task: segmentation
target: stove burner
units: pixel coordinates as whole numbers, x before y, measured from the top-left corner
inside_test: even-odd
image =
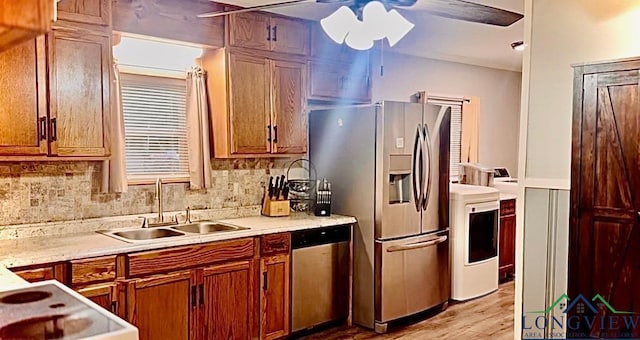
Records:
[[[9,304],[22,304],[34,302],[43,300],[48,298],[52,296],[52,293],[43,291],[28,291],[26,292],[22,292],[13,294],[0,298],[0,303]]]
[[[75,334],[84,331],[92,325],[92,320],[87,318],[71,319],[66,315],[56,315],[52,316],[42,317],[24,320],[8,325],[0,329],[0,339],[41,339],[45,340],[52,339],[61,339],[67,336]]]

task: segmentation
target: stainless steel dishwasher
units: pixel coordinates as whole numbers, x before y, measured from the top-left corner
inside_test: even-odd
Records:
[[[314,229],[295,232],[292,235],[292,332],[300,332],[336,322],[345,321],[349,315],[350,301],[350,285],[349,278],[351,226],[347,225]]]

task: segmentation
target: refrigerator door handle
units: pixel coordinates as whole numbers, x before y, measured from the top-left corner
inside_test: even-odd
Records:
[[[449,238],[446,236],[442,236],[437,238],[422,242],[415,243],[402,245],[392,246],[387,249],[387,252],[393,252],[409,250],[423,248],[436,245],[444,242]]]
[[[421,206],[422,196],[422,188],[421,183],[419,184],[417,176],[418,169],[422,167],[418,160],[418,153],[421,152],[422,141],[421,136],[421,129],[419,125],[418,125],[415,138],[412,156],[413,165],[412,170],[412,185],[414,200],[417,212],[420,212]]]
[[[423,181],[422,204],[422,209],[426,211],[427,209],[430,198],[431,186],[432,164],[432,150],[428,128],[426,124],[424,124],[423,129],[423,138],[424,148],[426,155],[423,160],[424,173],[426,173],[425,178],[426,183]]]

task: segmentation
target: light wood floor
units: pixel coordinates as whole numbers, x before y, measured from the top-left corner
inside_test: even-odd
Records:
[[[423,321],[395,329],[391,329],[387,334],[380,335],[368,330],[355,326],[347,329],[332,329],[303,338],[309,340],[384,339],[474,339],[513,340],[514,292],[514,282],[512,281],[500,285],[499,290],[493,294],[464,303],[451,304],[447,310]]]

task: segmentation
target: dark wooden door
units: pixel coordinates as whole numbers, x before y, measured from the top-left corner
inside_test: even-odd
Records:
[[[623,63],[618,67],[614,64],[579,67],[576,71],[575,88],[571,204],[571,214],[569,260],[569,296],[574,298],[581,294],[589,301],[593,301],[596,312],[591,312],[589,308],[584,308],[585,313],[607,318],[605,323],[594,322],[593,327],[583,326],[585,334],[576,333],[577,336],[618,337],[629,331],[638,337],[639,327],[628,329],[621,320],[619,330],[613,330],[609,327],[608,318],[624,315],[615,312],[600,299],[592,300],[598,293],[612,308],[619,311],[640,313],[640,294],[636,293],[640,285],[640,229],[638,223],[640,207],[640,78],[638,70],[629,70],[633,64]]]
[[[261,339],[274,339],[286,336],[289,332],[290,310],[290,255],[278,255],[261,259],[262,286],[261,299],[262,324],[261,325]]]
[[[251,339],[256,328],[257,316],[255,289],[257,285],[256,279],[257,273],[253,264],[253,260],[238,262],[210,267],[203,269],[203,280],[202,299],[204,306],[202,324],[199,328],[205,333],[200,338],[209,340],[224,339]]]
[[[197,302],[197,289],[194,271],[186,271],[177,273],[153,276],[148,278],[135,279],[127,282],[127,320],[137,327],[139,331],[139,339],[144,340],[166,339],[179,340],[197,339],[196,320],[198,307]]]

